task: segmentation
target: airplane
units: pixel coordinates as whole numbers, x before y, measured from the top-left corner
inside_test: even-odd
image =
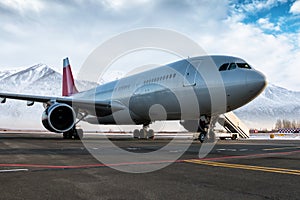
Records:
[[[165,65],[100,85],[95,88],[81,92],[77,91],[68,57],[63,60],[63,70],[62,93],[62,97],[52,96],[44,96],[24,94],[0,93],[0,102],[5,103],[7,99],[26,100],[28,106],[33,105],[34,102],[39,102],[44,104],[45,110],[42,115],[42,124],[47,130],[57,133],[62,133],[64,139],[81,139],[83,136],[83,130],[75,127],[78,122],[83,121],[93,124],[110,124],[127,125],[132,124],[143,125],[142,130],[135,129],[132,133],[154,134],[153,130],[149,129],[149,125],[155,121],[168,120],[181,120],[180,123],[189,131],[195,131],[199,132],[199,139],[202,143],[206,138],[212,115],[221,114],[231,111],[248,103],[260,94],[266,86],[266,77],[260,72],[256,70],[244,60],[237,57],[218,55],[213,55],[209,56],[198,56],[184,59]],[[215,100],[216,96],[211,95],[211,90],[217,89],[224,89],[225,109],[212,113],[212,102]],[[215,83],[218,78],[211,74],[207,79],[200,73],[202,69],[211,69],[215,68],[217,75],[221,78],[221,83]],[[187,109],[181,109],[182,102]],[[160,109],[153,110],[153,105]],[[194,125],[189,126],[196,123],[196,130]]]

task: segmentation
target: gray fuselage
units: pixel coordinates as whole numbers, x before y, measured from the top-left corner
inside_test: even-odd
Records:
[[[248,103],[262,92],[266,84],[265,76],[251,67],[243,60],[237,57],[225,56],[200,56],[182,60],[159,67],[98,86],[94,89],[79,93],[73,96],[73,98],[94,100],[109,101],[122,105],[125,108],[117,111],[112,110],[112,114],[105,114],[101,113],[95,108],[89,110],[89,116],[85,118],[85,121],[94,124],[148,124],[154,121],[161,120],[197,120],[203,115],[211,116],[225,113],[240,107]]]

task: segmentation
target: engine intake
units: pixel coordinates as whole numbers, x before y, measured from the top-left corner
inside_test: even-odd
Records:
[[[76,115],[73,108],[70,106],[66,104],[58,103],[56,103],[46,108],[42,115],[42,122],[45,128],[50,131],[53,132],[61,133],[66,132],[70,130],[74,127],[76,119]]]

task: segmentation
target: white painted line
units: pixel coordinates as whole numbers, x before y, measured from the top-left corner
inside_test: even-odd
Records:
[[[248,149],[239,149],[239,151],[248,151]]]
[[[142,148],[134,147],[129,147],[125,149],[129,150],[140,150]]]
[[[174,153],[183,152],[181,150],[172,150],[168,152],[172,153]]]
[[[11,172],[15,172],[24,171],[28,171],[28,169],[9,169],[5,170],[0,170],[0,173]]]
[[[216,151],[227,151],[236,152],[238,150],[236,149],[216,149]]]

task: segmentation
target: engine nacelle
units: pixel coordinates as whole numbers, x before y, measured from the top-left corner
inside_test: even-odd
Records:
[[[74,109],[70,106],[66,104],[58,103],[56,103],[46,108],[42,115],[42,122],[45,128],[50,131],[53,132],[61,133],[66,132],[70,130],[74,127],[76,120],[76,115]]]

